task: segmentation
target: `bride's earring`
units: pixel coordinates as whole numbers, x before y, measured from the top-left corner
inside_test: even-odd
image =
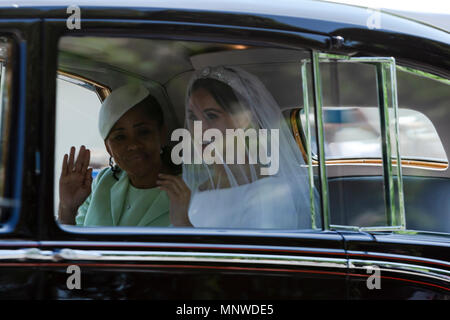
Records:
[[[113,171],[113,176],[116,180],[120,180],[119,179],[116,175],[120,170],[119,170],[118,166],[114,164],[113,159],[112,155],[111,157],[110,155],[109,161],[109,165],[111,169],[112,173]]]

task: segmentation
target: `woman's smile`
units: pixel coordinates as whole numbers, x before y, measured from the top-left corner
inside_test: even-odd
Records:
[[[117,164],[121,169],[127,172],[129,176],[134,182],[148,179],[152,180],[161,166],[161,149],[165,139],[162,130],[157,121],[151,118],[146,110],[147,106],[141,105],[133,108],[126,112],[114,125],[109,136],[105,142],[107,148]],[[147,177],[153,177],[152,179]]]
[[[130,161],[132,162],[136,161],[140,161],[147,160],[148,159],[148,155],[144,152],[135,152],[135,153],[128,155],[125,159],[126,161]]]

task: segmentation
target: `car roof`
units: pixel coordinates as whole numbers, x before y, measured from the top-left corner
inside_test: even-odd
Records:
[[[405,5],[405,1],[379,0],[320,0],[336,3],[347,4],[374,10],[375,9],[381,10],[386,13],[390,13],[410,20],[414,20],[421,23],[427,24],[434,27],[442,29],[448,32],[450,31],[450,3],[444,4],[442,0],[437,0],[421,1],[415,0],[409,1],[407,6]]]
[[[280,0],[275,2],[270,0],[130,0],[125,2],[121,0],[80,0],[75,2],[81,9],[81,19],[106,19],[110,21],[115,19],[175,21],[200,25],[230,25],[242,28],[256,28],[260,30],[280,30],[291,32],[309,33],[316,44],[320,42],[322,46],[326,46],[330,36],[341,36],[345,41],[343,50],[354,53],[367,52],[383,56],[387,54],[403,60],[416,61],[426,64],[430,72],[441,74],[448,71],[448,59],[442,59],[450,50],[450,34],[444,30],[410,19],[386,12],[370,10],[364,7],[324,1],[300,0]],[[15,19],[67,19],[69,6],[73,5],[72,0],[18,0],[14,2],[0,0],[0,8],[9,8],[0,10],[0,18]],[[370,27],[369,20],[373,14],[379,15],[380,26],[374,29]],[[426,55],[422,54],[425,47]]]
[[[409,11],[389,9],[386,9],[383,11],[395,14],[399,16],[414,20],[446,31],[446,32],[450,32],[450,14],[439,13],[421,12]]]
[[[371,13],[364,7],[340,3],[312,0],[192,0],[188,1],[184,0],[130,0],[125,2],[121,0],[77,0],[76,5],[83,8],[127,8],[185,10],[197,10],[215,12],[249,14],[304,18],[349,24],[355,27],[367,28],[367,20]],[[426,25],[419,21],[411,19],[415,16],[392,14],[385,10],[380,10],[381,17],[384,21],[383,29],[391,31],[404,32],[413,27],[414,33],[414,25],[420,24],[424,27],[431,27],[429,18]],[[13,9],[38,8],[42,10],[62,7],[67,8],[75,3],[70,0],[25,0],[9,1],[0,0],[0,7]]]

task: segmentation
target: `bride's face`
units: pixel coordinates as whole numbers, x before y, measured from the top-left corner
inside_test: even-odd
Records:
[[[250,123],[250,119],[248,113],[243,111],[231,113],[224,109],[214,98],[208,91],[202,88],[199,88],[193,92],[190,98],[187,113],[189,128],[193,128],[193,121],[202,121],[202,134],[205,130],[214,128],[220,130],[225,137],[226,129],[235,129],[242,128],[244,129],[248,127]]]

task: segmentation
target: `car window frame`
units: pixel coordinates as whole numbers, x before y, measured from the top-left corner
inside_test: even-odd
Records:
[[[244,39],[238,34],[232,32],[228,34],[221,31],[222,26],[208,24],[206,29],[205,24],[199,23],[195,28],[195,32],[186,32],[183,28],[183,23],[172,23],[149,20],[138,20],[134,21],[124,20],[95,20],[81,31],[67,30],[64,19],[44,19],[44,23],[47,24],[45,37],[47,41],[45,51],[51,51],[46,53],[44,65],[49,72],[45,75],[47,87],[45,105],[51,113],[55,106],[55,82],[57,70],[58,41],[64,35],[73,36],[135,37],[136,38],[199,41],[239,44],[271,48],[294,49],[283,38],[292,36],[292,32],[268,29],[262,31],[258,28],[254,28],[258,35],[255,39]],[[83,230],[77,227],[58,224],[54,217],[49,215],[52,210],[48,210],[40,215],[44,229],[43,233],[64,238],[88,239],[97,237],[101,234],[113,238],[123,238],[126,234],[128,238],[134,236],[139,237],[144,234],[151,236],[158,237],[162,234],[171,235],[182,237],[193,232],[185,228],[178,228],[174,231],[151,227],[140,230],[136,228],[131,229],[126,227],[115,227],[114,232],[107,228]],[[244,238],[251,234],[250,239],[256,234],[266,237],[272,235],[292,235],[312,232],[319,233],[325,232],[321,229],[315,230],[310,229],[300,230],[279,230],[235,229],[231,230],[227,229],[209,229],[195,228],[194,233],[199,236],[215,234],[219,236],[224,233],[236,235],[240,234]],[[330,40],[330,36],[324,36],[299,32],[303,39],[302,44],[297,46],[299,50],[309,50],[312,42],[317,47],[326,48]],[[46,150],[53,156],[54,134],[54,121],[46,123],[52,127],[46,133]],[[154,30],[149,26],[169,25],[172,30]],[[53,198],[50,202],[48,193],[44,202],[46,208],[53,208]],[[211,29],[219,34],[218,39],[211,39],[210,33]],[[53,184],[49,181],[50,174],[47,170],[46,188]],[[243,30],[237,26],[229,26],[230,29]],[[191,29],[197,24],[188,23]],[[173,32],[175,27],[179,32]],[[279,39],[274,43],[273,38]],[[130,30],[135,31],[130,35]],[[47,164],[48,170],[52,170]]]
[[[6,150],[3,150],[3,159],[5,167],[3,198],[1,199],[0,204],[3,212],[10,217],[0,225],[0,234],[8,234],[13,233],[16,229],[24,226],[29,218],[27,212],[23,209],[28,206],[23,204],[23,199],[30,197],[31,195],[27,193],[23,177],[26,176],[26,156],[25,143],[26,132],[30,129],[25,126],[26,121],[25,118],[27,113],[26,106],[26,92],[27,84],[36,79],[27,79],[25,75],[29,72],[26,61],[29,56],[29,50],[23,39],[32,38],[31,35],[21,28],[15,32],[7,32],[10,28],[11,22],[0,20],[0,37],[4,37],[10,41],[10,51],[8,54],[11,60],[11,64],[7,72],[10,77],[9,103],[7,113],[7,118],[6,128],[2,129],[7,131],[7,135]],[[30,235],[34,232],[27,230],[26,234]]]
[[[376,235],[389,233],[401,235],[431,236],[435,236],[439,238],[450,238],[450,233],[421,230],[409,229],[406,223],[406,219],[405,204],[403,203],[401,208],[403,217],[400,226],[395,228],[385,227],[361,227],[349,225],[333,225],[329,222],[328,227],[329,230],[336,230],[366,232]],[[303,147],[306,146],[306,151],[302,150],[302,152],[315,167],[318,167],[321,182],[322,194],[328,195],[327,172],[327,166],[332,164],[333,162],[325,159],[323,144],[324,140],[323,126],[316,129],[322,132],[321,134],[316,133],[316,140],[318,152],[314,160],[309,149],[311,144],[305,141]],[[412,74],[441,82],[450,86],[450,80],[440,75],[427,72],[410,67],[399,65],[395,62],[395,75],[398,70]],[[400,167],[405,163],[408,164],[408,159],[399,161],[400,153],[394,163],[400,162]],[[330,216],[330,212],[325,211],[325,221],[331,221]],[[317,70],[318,70],[319,58],[322,53],[317,52],[316,57]],[[315,122],[317,124],[318,114],[321,110],[316,111]],[[400,169],[400,175],[402,178],[406,174]],[[322,102],[315,100],[315,107]],[[333,57],[333,54],[329,55],[325,53],[324,56]],[[403,183],[401,183],[401,191],[403,195]],[[448,166],[441,171],[450,170]],[[308,140],[308,135],[306,134],[305,139]],[[320,88],[320,83],[315,86]],[[398,143],[398,131],[396,135]],[[320,144],[322,144],[322,150],[320,150]],[[347,59],[344,55],[342,59]],[[391,157],[391,162],[395,161]],[[320,78],[315,81],[321,81]],[[306,132],[309,126],[307,124]],[[328,202],[326,208],[328,211]],[[300,139],[301,134],[298,133]],[[329,198],[325,200],[329,202]],[[322,158],[320,155],[322,152]],[[347,165],[343,163],[341,165]],[[321,168],[321,163],[323,164]]]
[[[139,20],[127,21],[128,25],[124,27],[125,21],[118,19],[111,21],[101,20],[94,20],[98,25],[91,29],[92,25],[81,33],[86,35],[99,35],[107,37],[112,35],[111,30],[118,31],[113,35],[118,36],[129,36],[128,30],[132,29],[137,25],[141,24],[139,31],[136,33],[143,38],[160,38],[169,39],[168,31],[164,30],[156,30],[151,32],[147,30],[142,30],[142,24],[147,27],[151,25],[167,25],[167,22],[163,22],[148,20]],[[289,32],[281,30],[276,30],[268,29],[263,31],[266,39],[248,40],[244,41],[234,34],[229,35],[221,33],[220,42],[237,43],[258,46],[269,46],[273,47],[274,43],[278,44],[282,49],[286,44],[281,41],[265,41],[272,36],[289,36]],[[68,31],[64,29],[64,19],[44,19],[45,22],[52,26],[47,29],[51,46],[47,46],[46,49],[55,49],[56,40]],[[311,34],[301,33],[310,37],[301,45],[297,46],[302,49],[308,48],[325,52],[329,49],[330,37]],[[219,29],[217,25],[208,24],[207,28],[199,23],[201,25],[202,31],[194,37],[186,33],[179,29],[170,35],[170,39],[185,40],[202,41],[206,40],[210,37],[205,35],[210,31]],[[73,230],[63,228],[64,230],[54,225],[49,228],[57,231],[52,232],[62,236],[66,231],[72,234]],[[52,65],[55,53],[55,50],[52,55],[47,55],[46,66]],[[180,27],[184,23],[169,23],[170,26]],[[75,35],[80,34],[75,31],[67,35]],[[236,26],[230,26],[230,29],[240,29]],[[151,228],[146,228],[151,235]],[[320,232],[326,232],[323,228]],[[51,221],[46,221],[52,225]],[[270,46],[266,43],[270,42]],[[124,234],[128,233],[124,230]],[[46,102],[51,102],[51,99]],[[213,42],[218,40],[216,38]]]

